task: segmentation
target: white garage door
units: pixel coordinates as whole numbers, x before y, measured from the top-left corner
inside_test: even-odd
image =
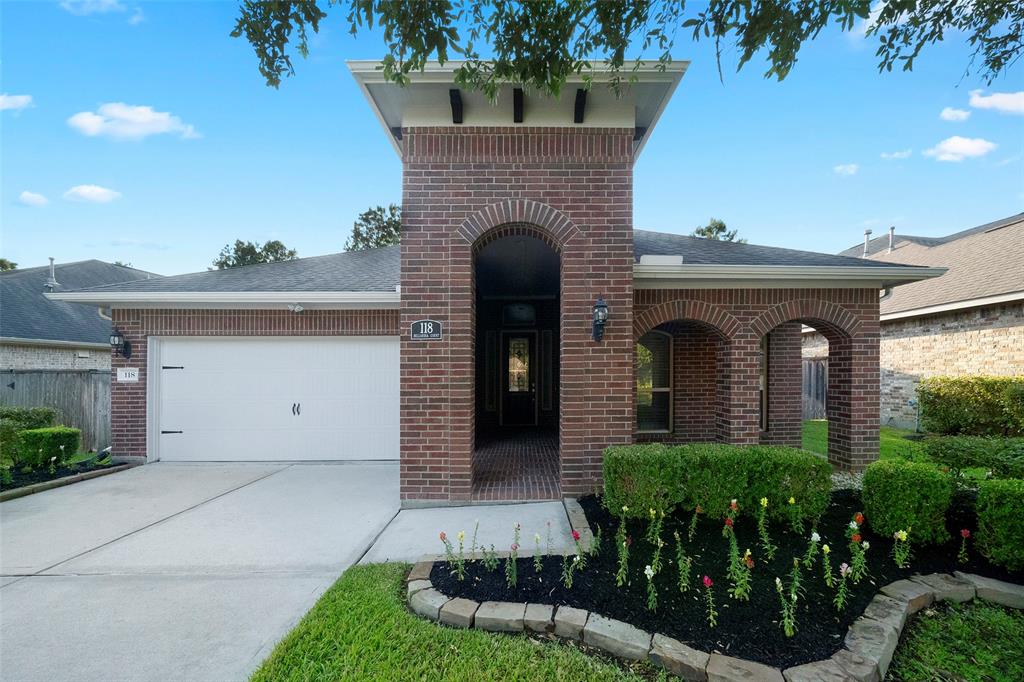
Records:
[[[157,425],[150,433],[159,440],[158,455],[164,461],[337,460],[398,459],[399,453],[399,337],[234,338],[162,338],[150,372],[159,372]]]

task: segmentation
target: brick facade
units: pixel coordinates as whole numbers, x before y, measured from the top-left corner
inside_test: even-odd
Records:
[[[473,250],[492,237],[518,230],[545,240],[561,255],[559,445],[561,490],[566,496],[591,492],[600,486],[601,452],[606,445],[630,442],[633,434],[632,341],[632,128],[480,128],[467,126],[403,129],[403,220],[401,302],[402,349],[401,354],[401,495],[403,500],[465,501],[470,499],[475,428],[475,325],[473,267]],[[439,319],[446,327],[441,341],[411,342],[408,336],[409,323],[422,318]],[[602,342],[591,340],[592,307],[599,295],[606,299],[612,315]]]
[[[0,345],[0,369],[26,370],[31,369],[56,370],[108,370],[111,368],[109,350],[89,347],[78,348],[66,346],[53,346],[4,343]]]
[[[147,455],[146,432],[147,402],[147,339],[151,336],[322,336],[398,335],[398,310],[306,310],[298,314],[283,310],[195,310],[113,309],[113,322],[132,345],[132,356],[129,360],[117,355],[112,357],[112,372],[119,367],[138,367],[140,376],[138,383],[119,383],[113,379],[111,386],[111,403],[113,453],[119,457],[143,458]]]
[[[880,423],[915,429],[917,422],[916,393],[920,379],[928,377],[982,375],[1009,376],[1024,374],[1024,301],[976,309],[882,322],[880,346]],[[803,357],[827,357],[829,347],[823,336],[816,333],[803,335]]]

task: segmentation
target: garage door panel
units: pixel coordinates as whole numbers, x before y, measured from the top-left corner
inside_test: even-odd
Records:
[[[159,431],[176,431],[159,435],[161,460],[195,461],[358,459],[398,459],[399,444],[399,345],[397,337],[336,337],[280,338],[166,339],[160,343],[161,366],[182,369],[160,369]]]

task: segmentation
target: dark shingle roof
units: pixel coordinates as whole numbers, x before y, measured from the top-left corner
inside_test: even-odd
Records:
[[[199,272],[90,288],[89,291],[130,292],[266,292],[284,291],[307,292],[331,291],[372,292],[393,292],[399,283],[400,247],[391,246],[361,251],[347,252],[268,263]]]
[[[100,317],[95,306],[50,300],[44,296],[45,285],[49,278],[49,265],[15,270],[0,273],[0,337],[93,343],[109,343],[110,322]],[[159,276],[141,270],[97,260],[82,261],[55,265],[55,278],[60,285],[54,289],[58,292],[136,280],[141,281],[156,281]]]
[[[682,255],[684,264],[799,266],[841,266],[890,267],[894,264],[839,255],[835,255],[750,244],[723,241],[683,235],[634,230],[634,253],[637,263],[643,255]]]

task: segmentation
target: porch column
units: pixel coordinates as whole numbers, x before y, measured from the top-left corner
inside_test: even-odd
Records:
[[[759,393],[758,388],[759,368],[758,357],[760,340],[745,332],[722,343],[719,358],[719,383],[717,420],[718,441],[741,445],[757,444],[759,439]]]
[[[879,456],[879,332],[877,319],[873,322],[865,322],[856,336],[830,339],[827,402],[829,460],[839,469],[850,471],[861,471]]]
[[[760,432],[760,443],[800,447],[802,442],[802,360],[801,356],[802,326],[801,322],[787,322],[778,326],[767,335],[768,353],[768,411],[767,430]]]

